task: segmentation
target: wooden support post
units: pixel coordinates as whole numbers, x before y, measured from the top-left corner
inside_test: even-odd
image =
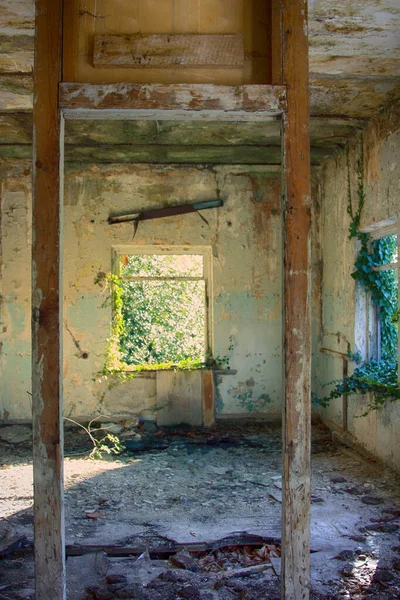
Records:
[[[33,197],[32,299],[32,367],[34,506],[36,600],[65,600],[65,565],[63,499],[63,456],[61,402],[62,387],[61,382],[60,283],[60,192],[62,186],[60,151],[61,116],[58,107],[58,84],[61,79],[62,0],[36,0],[36,32],[34,86]]]
[[[283,115],[283,160],[284,208],[284,369],[285,385],[283,449],[283,495],[282,538],[283,546],[282,569],[282,598],[286,600],[305,600],[309,598],[310,576],[310,415],[311,411],[310,390],[311,368],[310,283],[310,238],[311,214],[309,116],[307,8],[307,0],[283,0],[283,82],[287,88],[287,113]]]

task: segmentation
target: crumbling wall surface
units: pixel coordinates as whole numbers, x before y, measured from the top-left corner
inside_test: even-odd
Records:
[[[363,305],[362,292],[358,291],[351,274],[354,270],[356,243],[348,237],[350,218],[347,212],[349,179],[354,210],[358,207],[357,188],[361,164],[364,174],[365,205],[362,213],[360,230],[373,230],[397,220],[397,231],[400,218],[399,212],[400,182],[398,174],[400,166],[400,108],[392,106],[375,121],[367,126],[360,138],[353,140],[348,149],[335,159],[328,161],[322,169],[321,184],[322,193],[320,223],[322,240],[321,319],[319,326],[319,351],[315,358],[313,375],[314,391],[318,396],[327,395],[332,386],[322,387],[327,383],[343,377],[343,362],[342,355],[361,350],[367,334],[362,312],[355,303]],[[365,412],[367,399],[352,395],[348,399],[347,419],[343,413],[342,398],[332,401],[326,409],[316,408],[327,424],[340,429],[346,429],[356,442],[400,471],[400,447],[398,443],[398,429],[400,425],[400,402],[387,402],[383,410],[363,418],[355,418]],[[350,362],[349,373],[353,367]]]
[[[23,177],[4,178],[0,184],[0,386],[0,420],[25,420],[31,418],[31,403],[29,394],[31,390],[31,314],[30,306],[31,288],[31,192],[30,179]]]
[[[92,415],[98,411],[108,414],[131,412],[151,414],[156,408],[156,380],[154,375],[138,376],[124,383],[110,386],[110,379],[102,375],[110,330],[111,308],[105,301],[107,295],[95,281],[97,273],[110,273],[112,248],[122,245],[128,254],[130,248],[143,245],[190,247],[206,246],[212,250],[212,295],[214,354],[217,360],[225,359],[235,374],[216,376],[216,411],[221,414],[267,413],[274,416],[280,413],[282,387],[281,350],[282,307],[281,300],[281,243],[280,176],[278,171],[256,166],[206,166],[104,165],[82,169],[78,166],[70,166],[65,183],[64,282],[65,307],[64,314],[64,402],[66,414],[72,416]],[[132,224],[107,225],[109,213],[132,213],[148,208],[217,199],[223,199],[224,207],[202,211],[207,223],[197,214],[180,215],[170,218],[141,222],[134,240]]]

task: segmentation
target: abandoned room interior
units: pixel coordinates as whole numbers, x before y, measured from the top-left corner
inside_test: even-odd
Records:
[[[400,195],[400,5],[398,0],[34,0],[1,0],[0,13],[0,600],[171,600],[358,599],[391,600],[400,596],[400,392],[398,370],[398,247]]]

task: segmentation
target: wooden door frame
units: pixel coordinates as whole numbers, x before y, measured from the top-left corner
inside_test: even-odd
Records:
[[[33,240],[32,259],[33,278],[32,291],[32,362],[36,600],[65,600],[66,586],[64,530],[62,400],[62,259],[63,129],[64,118],[127,118],[249,120],[268,120],[280,116],[282,120],[282,160],[284,244],[284,372],[283,433],[282,600],[308,600],[310,584],[310,404],[311,354],[310,297],[310,230],[311,226],[307,0],[282,0],[282,49],[274,53],[282,60],[282,69],[274,68],[274,85],[239,86],[136,84],[92,85],[62,82],[62,22],[63,0],[36,0],[36,28],[34,94]]]

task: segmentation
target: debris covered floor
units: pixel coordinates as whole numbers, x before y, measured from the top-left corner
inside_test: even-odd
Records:
[[[281,429],[274,425],[219,426],[206,432],[182,428],[156,431],[156,426],[148,425],[120,433],[132,449],[117,457],[101,460],[89,460],[88,437],[82,429],[67,428],[65,469],[68,600],[128,598],[152,600],[174,600],[179,597],[194,600],[256,600],[280,598],[279,570],[281,499]],[[388,600],[400,597],[400,484],[393,473],[345,448],[332,445],[329,431],[319,425],[314,427],[312,450],[313,479],[312,496],[312,598],[339,598]],[[0,428],[1,543],[0,548],[0,599],[34,599],[33,559],[32,550],[33,528],[31,451],[28,431],[16,426]],[[192,550],[210,548],[210,552],[187,552],[185,545]],[[94,552],[94,546],[105,548],[108,554]]]

